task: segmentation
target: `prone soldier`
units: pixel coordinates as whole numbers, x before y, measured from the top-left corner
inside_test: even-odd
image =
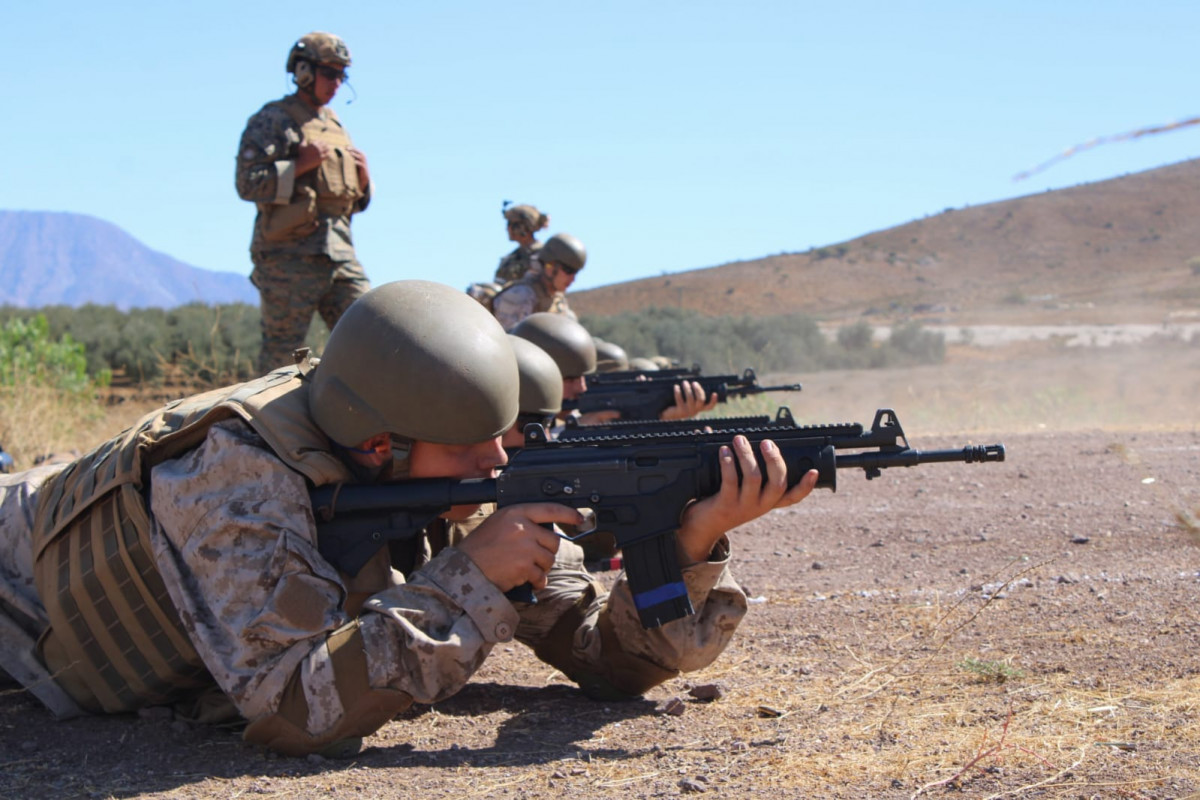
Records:
[[[595,372],[597,365],[597,350],[594,339],[580,323],[564,316],[546,312],[529,315],[511,330],[514,335],[529,340],[549,353],[561,370],[563,377],[563,401],[575,401],[587,390],[587,375]],[[684,379],[674,385],[674,403],[661,412],[660,418],[665,420],[692,418],[715,407],[718,398],[707,394],[699,383]],[[599,424],[621,418],[617,410],[602,410],[585,414],[578,420],[582,425]]]
[[[186,717],[245,721],[244,738],[286,754],[352,754],[366,737],[413,703],[434,703],[460,690],[497,643],[516,639],[597,698],[629,697],[718,657],[746,609],[746,600],[730,573],[727,531],[770,510],[802,500],[815,485],[815,470],[787,490],[787,468],[777,448],[763,442],[760,463],[745,436],[721,450],[719,491],[686,507],[675,540],[695,614],[647,630],[623,577],[608,594],[583,571],[580,551],[544,525],[579,525],[583,515],[568,506],[545,502],[512,505],[478,520],[468,535],[451,540],[445,526],[472,519],[475,506],[455,506],[427,526],[421,549],[407,554],[402,572],[390,548],[382,548],[353,576],[339,571],[321,555],[310,491],[315,487],[421,478],[490,478],[507,462],[500,436],[514,424],[520,406],[516,357],[499,324],[469,296],[439,284],[407,280],[373,289],[353,304],[332,330],[324,355],[238,385],[175,401],[68,465],[52,465],[0,478],[0,665],[60,717],[170,705]],[[528,582],[539,602],[513,605],[503,593]]]

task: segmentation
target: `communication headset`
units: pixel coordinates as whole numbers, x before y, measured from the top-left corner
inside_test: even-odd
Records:
[[[300,88],[308,88],[315,80],[315,76],[312,62],[306,59],[296,59],[293,66],[293,72],[295,84]]]

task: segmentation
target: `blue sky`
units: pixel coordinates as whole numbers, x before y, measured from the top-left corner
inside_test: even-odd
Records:
[[[1200,115],[1196,84],[1200,4],[1180,2],[847,3],[759,2],[460,2],[214,3],[73,2],[7,3],[0,11],[7,67],[0,208],[88,213],[119,225],[149,246],[199,267],[249,274],[248,246],[254,211],[233,189],[234,158],[243,124],[263,103],[290,91],[283,63],[294,39],[312,29],[343,35],[353,53],[352,79],[332,104],[371,163],[377,199],[353,224],[359,256],[373,282],[425,277],[459,287],[490,277],[500,256],[509,250],[499,210],[504,199],[535,204],[551,215],[550,232],[570,231],[586,243],[590,256],[576,289],[834,243],[933,213],[1113,177],[1191,158],[1200,152],[1200,127],[1091,149],[1020,183],[1013,176],[1086,139]]]

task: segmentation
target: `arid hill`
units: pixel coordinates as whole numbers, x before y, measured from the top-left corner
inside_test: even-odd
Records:
[[[1200,259],[1200,226],[1200,160],[1191,160],[1137,174],[938,214],[827,247],[612,285],[572,294],[572,304],[580,313],[606,315],[652,307],[682,307],[706,314],[773,314],[798,310],[828,321],[865,314],[881,318],[934,317],[951,324],[995,322],[1157,322],[1173,312],[1196,307],[1200,297]]]

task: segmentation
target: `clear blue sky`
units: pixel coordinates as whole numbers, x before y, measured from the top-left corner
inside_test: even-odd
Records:
[[[1194,2],[820,3],[788,2],[550,2],[77,2],[8,2],[0,12],[7,69],[0,208],[88,213],[119,225],[149,246],[199,267],[249,274],[248,244],[254,211],[233,189],[234,158],[243,124],[263,103],[290,91],[283,63],[294,39],[312,29],[343,35],[353,53],[352,79],[332,104],[371,163],[377,198],[353,225],[359,256],[373,282],[420,277],[455,285],[488,278],[508,244],[499,210],[504,199],[535,204],[551,215],[551,229],[580,236],[590,253],[575,289],[834,243],[941,211],[1113,177],[1194,157],[1200,150],[1200,126],[1083,152],[1023,183],[1011,177],[1086,139],[1200,115],[1196,86],[1200,4]]]

